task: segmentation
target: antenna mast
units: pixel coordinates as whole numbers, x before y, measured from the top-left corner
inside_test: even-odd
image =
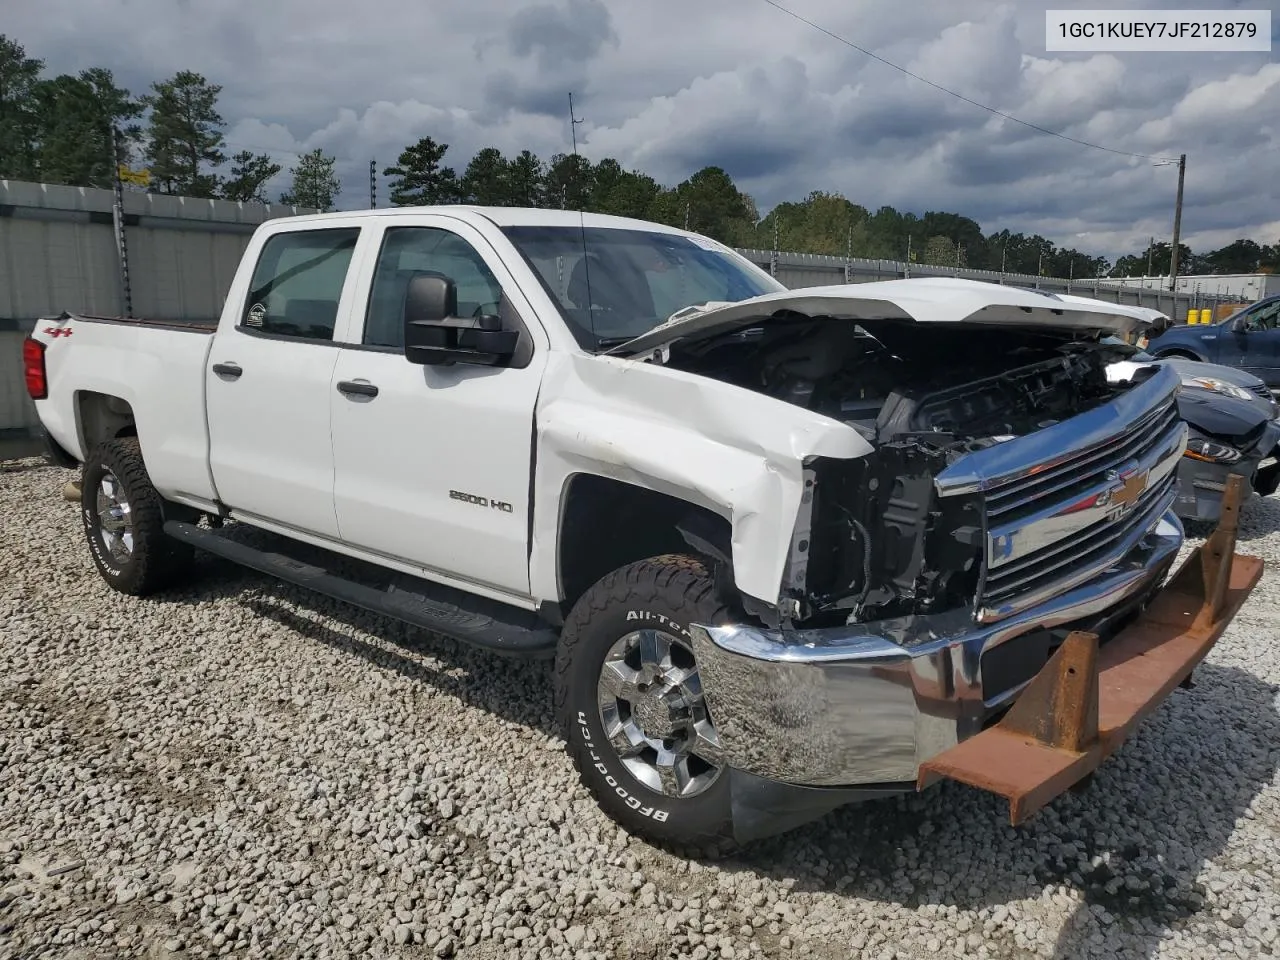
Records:
[[[574,110],[572,92],[568,93],[569,105],[569,113],[574,157],[578,156],[578,151],[576,139],[576,125],[584,122],[585,118],[576,118]]]

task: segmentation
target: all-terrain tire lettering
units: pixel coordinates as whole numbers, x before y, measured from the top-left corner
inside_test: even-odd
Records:
[[[632,832],[658,843],[705,852],[721,852],[732,845],[732,827],[728,769],[706,790],[692,797],[674,797],[654,791],[633,776],[607,743],[598,705],[597,686],[605,653],[621,637],[638,629],[656,629],[687,639],[689,622],[722,623],[730,619],[729,609],[717,596],[711,576],[703,562],[688,555],[665,555],[634,563],[606,575],[582,596],[567,617],[556,659],[556,713],[583,783],[610,817]]]

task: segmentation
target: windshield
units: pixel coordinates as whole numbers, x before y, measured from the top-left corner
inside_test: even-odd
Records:
[[[1127,343],[1121,338],[1114,336],[1108,336],[1102,338],[1100,342],[1107,345],[1121,347],[1128,353],[1130,359],[1136,362],[1147,363],[1157,359],[1140,348]]]
[[[648,332],[680,310],[712,301],[734,302],[786,289],[765,272],[713,241],[666,233],[612,228],[516,226],[503,231],[533,268],[581,345],[588,350],[606,349]]]

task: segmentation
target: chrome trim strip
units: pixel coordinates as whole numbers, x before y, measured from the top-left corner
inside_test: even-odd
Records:
[[[1003,516],[1075,485],[1084,477],[1104,471],[1107,464],[1131,459],[1155,446],[1157,440],[1180,420],[1175,403],[1171,404],[1155,417],[1152,431],[1142,431],[1121,436],[1112,444],[1064,465],[1057,470],[991,491],[986,498],[988,516]],[[1056,481],[1044,487],[1045,481]]]
[[[1158,415],[1161,407],[1173,400],[1180,385],[1180,377],[1171,367],[1162,366],[1145,381],[1105,404],[1039,431],[967,455],[935,477],[935,489],[943,497],[986,491],[1038,474],[1042,474],[1114,441],[1117,437],[1143,427],[1147,419]]]

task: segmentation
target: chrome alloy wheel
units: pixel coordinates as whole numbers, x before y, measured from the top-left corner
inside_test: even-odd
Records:
[[[134,545],[133,517],[130,505],[126,499],[122,485],[115,475],[108,471],[103,474],[96,496],[96,505],[99,533],[104,546],[111,557],[118,564],[126,563],[133,553]]]
[[[598,684],[598,703],[604,731],[617,755],[629,772],[646,787],[670,797],[694,797],[711,786],[725,767],[720,742],[706,706],[693,653],[688,644],[662,631],[644,629],[627,634],[612,645],[603,663]]]

